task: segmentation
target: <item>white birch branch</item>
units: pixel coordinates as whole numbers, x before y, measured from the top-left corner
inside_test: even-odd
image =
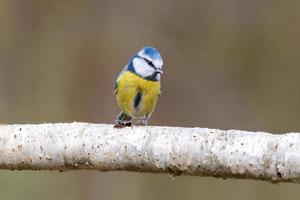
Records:
[[[66,123],[61,124],[21,125],[6,125],[0,126],[0,168],[15,170],[57,170],[62,171],[80,169],[92,169],[102,171],[112,171],[119,170],[156,173],[167,173],[175,176],[180,175],[208,176],[228,178],[254,179],[275,182],[300,182],[300,133],[292,133],[277,135],[261,132],[251,132],[236,130],[223,130],[200,128],[156,127],[139,127],[116,129],[112,125],[80,123]]]

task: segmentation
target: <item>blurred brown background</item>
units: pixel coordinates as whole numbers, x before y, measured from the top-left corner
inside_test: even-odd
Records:
[[[127,1],[114,1],[76,0],[72,1],[2,0],[0,4],[0,123],[31,123],[83,121],[97,123],[113,123],[119,111],[113,93],[113,83],[118,73],[132,55],[145,45],[153,45],[160,51],[164,59],[163,92],[156,110],[150,121],[151,125],[194,126],[227,129],[261,130],[275,133],[296,131],[300,131],[300,37],[300,1],[242,1],[238,0],[222,1],[206,0],[200,1],[160,0],[144,1],[133,0]],[[85,171],[60,173],[56,172],[20,172],[0,171],[0,199],[70,199],[74,200],[89,199],[210,199],[298,199],[300,195],[300,186],[291,184],[274,185],[262,182],[194,177],[179,177],[174,180],[164,175],[157,175],[119,172],[105,173]]]

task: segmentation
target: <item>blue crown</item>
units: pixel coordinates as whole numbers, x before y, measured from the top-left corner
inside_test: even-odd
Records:
[[[153,47],[142,47],[144,48],[140,51],[144,53],[143,54],[147,55],[153,59],[154,60],[158,59],[161,60],[162,60],[160,53]]]

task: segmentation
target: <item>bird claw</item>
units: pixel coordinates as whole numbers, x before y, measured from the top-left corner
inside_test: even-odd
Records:
[[[127,122],[123,123],[118,123],[114,125],[114,128],[118,128],[131,127],[132,126],[132,122]]]
[[[136,124],[138,126],[147,126],[147,120],[145,119],[141,119],[143,120],[139,120]]]
[[[125,126],[130,127],[132,126],[132,122],[127,122],[126,121]]]

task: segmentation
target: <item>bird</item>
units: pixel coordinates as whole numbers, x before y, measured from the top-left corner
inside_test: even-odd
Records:
[[[136,125],[141,126],[146,126],[150,117],[154,110],[156,106],[159,97],[161,93],[161,80],[163,61],[161,55],[157,49],[151,46],[147,46],[142,48],[139,52],[131,57],[128,63],[118,75],[114,85],[114,92],[119,106],[121,110],[117,117],[115,127],[117,128],[121,128],[132,125],[132,119],[137,120]]]

